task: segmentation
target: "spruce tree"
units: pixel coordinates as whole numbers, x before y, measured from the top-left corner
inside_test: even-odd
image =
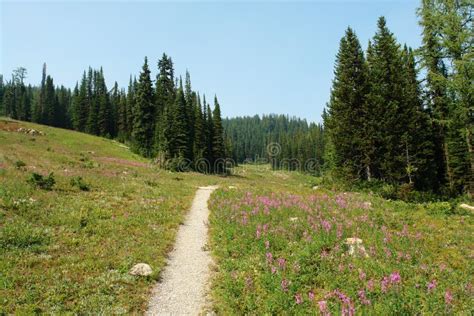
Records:
[[[342,170],[345,176],[355,179],[371,179],[371,160],[368,142],[364,141],[364,137],[371,137],[365,133],[366,119],[367,69],[364,55],[356,35],[349,27],[340,42],[340,47],[336,59],[335,73],[328,111],[328,116],[325,121],[334,151],[333,162],[338,169]]]
[[[153,142],[155,118],[154,119],[155,112],[153,90],[147,58],[146,57],[139,78],[136,93],[136,101],[134,111],[134,121],[132,134],[133,142],[133,147],[136,152],[146,157],[151,157],[153,154]]]
[[[212,130],[213,134],[212,141],[212,156],[214,163],[219,159],[225,158],[225,151],[224,132],[222,124],[221,112],[219,103],[215,95],[214,102],[214,108],[212,116]],[[225,172],[225,166],[218,162],[215,166],[215,172],[220,173]]]
[[[377,178],[391,182],[399,182],[405,177],[405,164],[406,160],[403,156],[403,144],[401,137],[405,128],[403,121],[399,119],[398,115],[403,103],[403,79],[401,55],[399,47],[393,35],[387,28],[385,18],[381,17],[378,21],[378,29],[373,39],[371,50],[367,57],[369,68],[368,76],[369,80],[368,109],[369,116],[366,122],[369,126],[368,131],[374,137],[370,148],[374,148],[372,165],[373,173]]]
[[[194,159],[196,160],[204,158],[206,149],[206,138],[205,123],[205,119],[203,114],[202,107],[199,94],[197,94],[195,98],[196,101],[194,117],[194,145],[193,143]]]

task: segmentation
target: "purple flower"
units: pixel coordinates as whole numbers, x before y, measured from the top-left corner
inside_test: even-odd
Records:
[[[267,241],[265,241],[265,248],[268,249],[269,249],[270,245],[270,243],[267,239]]]
[[[327,302],[324,300],[320,301],[319,300],[318,304],[320,312],[324,315],[328,315],[328,311]]]
[[[273,256],[271,252],[267,252],[266,255],[267,263],[270,264],[273,262]]]
[[[359,298],[362,304],[365,305],[370,305],[371,303],[371,302],[366,296],[366,294],[364,290],[362,289],[358,291]]]
[[[285,292],[289,291],[288,290],[289,281],[285,279],[284,278],[281,282],[281,286],[283,291]]]
[[[296,305],[297,304],[301,304],[303,301],[302,295],[299,293],[298,292],[295,296]]]
[[[388,289],[389,284],[389,280],[388,277],[383,277],[382,281],[381,282],[381,289],[383,293],[386,293]]]
[[[453,300],[453,297],[451,291],[447,290],[446,290],[444,298],[445,298],[445,301],[446,305],[451,305]]]
[[[280,269],[284,269],[286,265],[286,260],[283,258],[278,258],[278,264],[280,268]]]
[[[393,284],[397,284],[401,282],[401,277],[399,273],[400,272],[393,272],[390,276],[390,282]]]
[[[436,280],[433,280],[429,283],[428,283],[427,287],[428,291],[431,291],[435,289],[437,285],[437,284]]]
[[[315,296],[314,292],[313,291],[309,291],[308,294],[309,300],[314,300]]]

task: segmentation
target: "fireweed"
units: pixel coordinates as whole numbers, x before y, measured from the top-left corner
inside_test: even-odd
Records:
[[[301,190],[301,194],[288,193],[285,189],[266,192],[253,187],[250,191],[220,189],[211,197],[211,238],[213,251],[219,267],[213,282],[212,293],[216,301],[215,306],[218,313],[243,314],[280,313],[303,314],[307,313],[328,315],[383,314],[468,314],[473,312],[474,298],[472,288],[474,269],[470,261],[468,249],[473,242],[472,217],[451,216],[447,218],[437,218],[429,215],[422,205],[386,201],[372,196],[355,193],[334,193],[330,191],[320,191]],[[361,238],[369,257],[350,256],[344,240],[351,237]],[[250,276],[252,280],[252,289],[247,282]]]

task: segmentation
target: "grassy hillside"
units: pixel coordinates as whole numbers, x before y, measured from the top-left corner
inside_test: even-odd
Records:
[[[65,312],[117,313],[141,311],[145,307],[150,287],[157,278],[164,264],[165,256],[172,244],[176,230],[190,204],[197,186],[217,183],[226,179],[191,173],[182,174],[170,173],[156,169],[144,159],[132,153],[123,145],[113,141],[76,132],[27,123],[0,119],[0,313]],[[33,172],[47,176],[52,171],[56,183],[51,191],[37,188],[27,182]],[[146,262],[152,266],[154,273],[149,279],[130,276],[128,272],[132,265],[139,262]],[[21,128],[32,128],[46,134],[34,136],[17,131]]]

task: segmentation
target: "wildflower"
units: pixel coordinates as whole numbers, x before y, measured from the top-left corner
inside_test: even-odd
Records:
[[[435,289],[437,285],[437,284],[436,280],[433,280],[429,283],[428,283],[427,287],[428,291],[431,291]]]
[[[367,282],[367,290],[369,291],[373,291],[374,289],[374,281],[375,280],[371,279]]]
[[[267,239],[267,241],[265,241],[265,248],[268,249],[269,249],[270,245],[270,243]]]
[[[332,226],[330,222],[325,220],[322,220],[321,223],[321,225],[326,232],[329,232],[330,231]]]
[[[289,291],[288,290],[289,281],[285,279],[284,278],[281,282],[281,286],[283,291],[285,292]]]
[[[273,256],[271,252],[267,252],[266,255],[267,263],[270,264],[273,262]]]
[[[277,268],[274,266],[272,266],[271,269],[271,273],[274,274],[277,272]]]
[[[321,301],[319,301],[318,304],[320,312],[324,315],[328,315],[328,312],[327,301],[323,300]]]
[[[303,299],[300,293],[297,293],[295,296],[296,305],[297,304],[301,304],[303,301]]]
[[[390,276],[390,282],[393,284],[397,284],[401,282],[401,277],[399,273],[400,272],[393,272]]]
[[[360,300],[363,305],[370,305],[371,303],[372,302],[368,299],[367,299],[365,291],[362,289],[358,291],[359,298]]]
[[[444,298],[445,298],[445,301],[446,305],[451,305],[453,300],[453,297],[451,291],[447,290],[446,290]]]
[[[366,275],[365,272],[360,269],[359,270],[359,279],[362,281],[366,279]]]
[[[389,279],[387,277],[383,277],[382,281],[381,282],[381,289],[383,293],[386,293],[389,285]]]
[[[286,260],[283,258],[278,258],[278,264],[281,270],[282,268],[282,270],[285,269],[286,264]]]
[[[313,291],[309,291],[308,294],[309,300],[312,300],[310,301],[314,300],[315,296],[315,295]]]

